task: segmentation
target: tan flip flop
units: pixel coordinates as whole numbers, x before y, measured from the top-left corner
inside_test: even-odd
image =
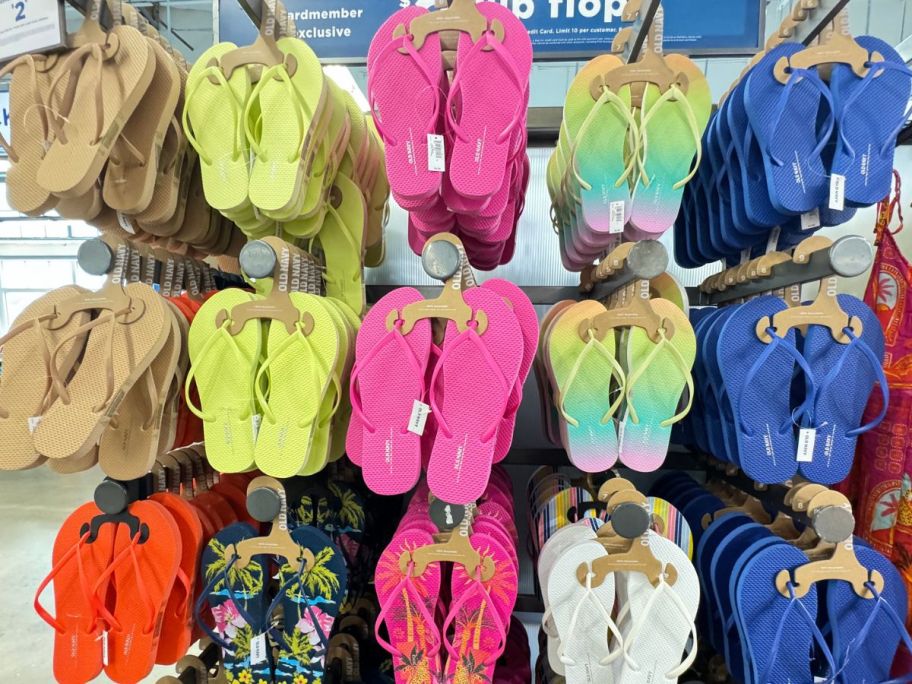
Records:
[[[160,45],[151,39],[146,38],[154,57],[154,75],[138,106],[133,112],[111,150],[104,178],[103,194],[105,203],[110,207],[124,214],[134,215],[147,209],[153,198],[160,156],[166,133],[174,117],[180,94],[181,82],[179,70],[174,61]]]
[[[136,383],[128,390],[108,426],[101,435],[98,447],[99,464],[106,475],[119,480],[129,480],[141,477],[149,472],[159,452],[160,436],[164,410],[170,387],[173,382],[180,355],[181,334],[175,314],[169,302],[163,298],[159,300],[166,310],[165,322],[167,339],[155,358]]]
[[[57,198],[55,209],[62,218],[89,222],[97,218],[105,208],[100,184],[95,182],[87,192],[79,196],[63,198]]]
[[[178,209],[182,171],[187,155],[187,144],[178,117],[172,117],[163,142],[151,201],[145,210],[136,214],[134,218],[143,230],[150,233],[165,236],[162,232],[163,227],[171,226],[176,230],[180,228],[168,222]]]
[[[0,135],[0,146],[12,164],[6,175],[7,199],[11,208],[30,216],[39,216],[53,208],[58,200],[36,182],[37,173],[46,151],[45,142],[51,137],[46,106],[53,77],[53,69],[60,64],[59,57],[27,54],[13,60],[0,71],[0,79],[10,74],[9,101],[11,137],[15,139],[15,148]]]
[[[154,75],[155,60],[150,42],[131,26],[115,26],[107,36],[107,44],[90,42],[72,51],[64,60],[51,85],[49,107],[55,112],[48,118],[55,137],[38,169],[37,181],[45,190],[62,197],[82,196],[97,181],[115,143],[127,121],[140,102]],[[66,80],[66,88],[60,87]]]
[[[102,310],[98,317],[70,334],[74,335],[81,331],[89,333],[80,367],[69,382],[58,387],[58,396],[45,414],[34,433],[35,446],[39,453],[49,458],[80,457],[94,448],[132,386],[149,367],[168,340],[171,328],[167,318],[170,314],[160,296],[143,283],[132,283],[122,288],[129,299],[129,308],[124,311]],[[93,303],[97,298],[96,292],[83,296],[81,307]]]
[[[43,415],[54,399],[49,363],[52,354],[61,341],[70,338],[64,342],[57,357],[58,369],[61,376],[68,377],[76,365],[86,340],[84,336],[71,336],[73,332],[89,321],[90,312],[77,312],[65,326],[58,329],[48,329],[48,322],[54,318],[57,305],[76,296],[87,295],[89,291],[75,286],[66,286],[47,293],[26,307],[13,323],[9,332],[1,339],[3,354],[3,371],[0,384],[0,470],[25,469],[39,464],[44,460],[34,445],[32,435]]]
[[[60,459],[54,459],[46,460],[47,466],[54,472],[60,474],[72,474],[88,470],[98,464],[98,447],[91,450],[83,456]]]

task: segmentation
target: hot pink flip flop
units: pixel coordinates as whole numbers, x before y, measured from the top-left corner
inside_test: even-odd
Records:
[[[409,35],[393,37],[394,30],[402,23],[407,27],[412,19],[428,12],[423,8],[411,6],[395,12],[377,31],[371,44],[368,56],[368,94],[378,131],[384,141],[389,182],[396,195],[408,199],[420,199],[435,195],[440,191],[441,173],[428,170],[428,135],[443,133],[441,111],[444,88],[444,73],[439,33],[429,34],[420,50],[416,49]]]
[[[450,626],[454,626],[453,641],[445,640],[445,645],[448,655],[445,682],[461,681],[459,671],[473,668],[477,672],[483,670],[484,681],[491,681],[496,662],[506,647],[507,631],[518,592],[518,580],[517,571],[508,551],[491,536],[478,533],[471,536],[471,545],[484,556],[490,556],[494,560],[495,572],[488,581],[481,580],[480,574],[471,577],[461,565],[454,565],[451,582],[452,596],[457,597],[451,606],[442,631],[444,635],[448,634]]]
[[[414,681],[437,681],[441,671],[440,655],[441,637],[434,618],[441,586],[441,569],[439,563],[431,563],[419,577],[402,573],[399,562],[402,552],[434,543],[432,535],[424,530],[411,528],[397,533],[380,558],[375,574],[375,587],[381,609],[377,618],[375,632],[377,641],[393,658],[393,667],[396,684],[407,684]],[[385,623],[390,639],[387,643],[380,635],[380,627]],[[422,670],[430,676],[424,679],[415,676]]]
[[[457,52],[458,71],[448,96],[445,110],[449,130],[455,135],[448,173],[454,190],[465,198],[488,198],[499,190],[509,169],[508,161],[515,152],[513,132],[525,118],[529,78],[532,62],[532,47],[528,32],[512,11],[498,3],[488,2],[478,4],[479,11],[490,19],[499,21],[504,25],[505,35],[503,44],[488,30],[475,45],[469,35],[461,32]],[[453,116],[452,109],[457,102],[460,110],[459,121]]]
[[[522,358],[515,353],[514,342],[523,335],[516,315],[500,295],[486,288],[471,288],[464,293],[464,299],[474,311],[484,310],[488,321],[486,330],[480,335],[475,330],[475,322],[461,334],[452,320],[448,324],[442,353],[437,365],[429,395],[438,430],[428,468],[428,485],[435,496],[450,503],[464,504],[476,501],[486,490],[491,469],[498,429],[519,371]],[[445,391],[440,402],[437,397],[437,376],[442,374]]]
[[[416,485],[421,471],[421,436],[407,430],[416,399],[424,403],[426,394],[425,373],[431,349],[431,322],[427,319],[419,320],[408,334],[401,334],[401,319],[391,329],[387,329],[387,318],[392,311],[400,311],[408,304],[424,300],[415,288],[399,288],[385,296],[370,309],[358,333],[356,345],[356,362],[351,374],[350,394],[353,407],[353,418],[348,431],[361,431],[360,458],[365,482],[372,491],[384,495],[402,494]],[[357,434],[346,440],[349,445],[357,445]]]
[[[524,384],[532,366],[538,345],[539,333],[538,317],[534,307],[529,299],[519,287],[508,281],[500,279],[490,279],[481,286],[496,292],[510,304],[521,328],[523,347],[518,377],[512,391],[498,432],[497,445],[494,454],[494,462],[500,462],[506,457],[512,443],[517,412],[522,400]]]

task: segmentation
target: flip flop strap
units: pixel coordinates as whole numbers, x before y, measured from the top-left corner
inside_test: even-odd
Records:
[[[84,71],[85,64],[90,58],[94,58],[97,64],[97,71],[95,75],[95,103],[96,125],[95,137],[91,144],[97,144],[103,135],[104,117],[104,108],[102,74],[102,68],[105,60],[104,47],[95,43],[76,48],[61,65],[60,70],[50,86],[49,102],[63,77],[69,75],[67,87],[60,103],[61,111],[66,113],[50,117],[50,123],[57,137],[66,145],[67,141],[64,128],[58,119],[65,118],[71,112],[75,99],[78,82]]]
[[[293,154],[289,155],[288,162],[293,163],[303,157],[302,150],[307,137],[308,128],[305,120],[305,116],[313,122],[314,112],[300,95],[292,82],[284,63],[269,67],[269,68],[264,71],[246,103],[243,116],[244,128],[248,144],[256,156],[263,162],[269,162],[268,156],[264,154],[257,141],[258,135],[250,128],[251,112],[252,108],[258,103],[262,91],[267,85],[271,85],[276,75],[285,87],[290,101],[299,105],[293,107],[298,128],[300,141]]]
[[[500,383],[502,391],[502,400],[498,411],[493,412],[497,419],[491,421],[491,426],[481,439],[486,442],[492,438],[498,429],[512,389],[499,365],[475,329],[477,322],[472,321],[468,328],[443,348],[440,358],[433,371],[429,391],[429,401],[433,414],[436,416],[438,427],[448,439],[453,436],[442,411],[437,403],[436,391],[438,374],[446,364],[451,353],[464,342],[469,341],[480,351],[482,359]]]
[[[769,128],[773,132],[777,131],[782,117],[787,109],[789,98],[793,90],[799,83],[806,82],[819,91],[822,97],[828,103],[828,111],[826,131],[811,156],[819,156],[828,143],[835,127],[834,104],[831,92],[826,85],[813,70],[792,68],[789,78],[780,94],[776,105],[773,125]],[[784,166],[786,162],[775,156],[772,151],[772,145],[776,137],[772,137],[766,147],[766,153],[776,166]]]
[[[106,398],[99,406],[93,407],[93,413],[101,412],[113,396],[115,391],[115,376],[113,354],[114,326],[117,325],[116,320],[117,312],[109,311],[77,328],[61,339],[51,356],[49,370],[53,386],[57,394],[65,404],[70,404],[71,398],[61,371],[57,366],[57,358],[64,345],[71,340],[88,333],[95,328],[107,323],[111,324],[106,336],[105,365]]]
[[[583,607],[586,602],[592,603],[597,609],[606,623],[608,629],[618,642],[618,648],[612,652],[609,648],[609,654],[600,660],[600,665],[605,666],[609,665],[624,653],[626,646],[625,641],[618,627],[612,618],[610,612],[595,593],[592,588],[592,581],[594,574],[590,568],[586,576],[586,591],[577,603],[572,613],[568,628],[568,636],[572,638],[576,631],[576,627]],[[561,663],[573,667],[577,662],[565,654],[566,639],[562,639],[558,652]]]
[[[624,371],[611,351],[589,331],[590,339],[577,357],[567,377],[567,381],[563,389],[559,389],[558,409],[565,421],[575,428],[579,426],[579,421],[571,416],[565,408],[565,398],[569,395],[574,384],[579,376],[584,360],[595,350],[612,365],[611,377],[617,380],[622,389],[626,381]],[[617,410],[624,398],[624,394],[622,390],[603,416],[600,422],[603,426]]]
[[[47,320],[51,320],[56,316],[53,314],[49,314],[31,319],[13,327],[6,334],[0,338],[0,352],[9,341],[26,331],[34,328],[39,335],[43,344],[41,346],[42,355],[46,367],[50,370],[51,360],[51,355],[49,341],[45,328],[41,326],[41,322]],[[8,419],[10,414],[8,409],[0,407],[0,419]],[[44,405],[42,407],[41,413],[43,413]]]
[[[425,126],[425,134],[436,133],[440,109],[440,87],[437,76],[433,74],[417,49],[409,35],[405,35],[391,41],[379,54],[374,61],[374,70],[378,73],[382,71],[384,61],[394,54],[399,54],[401,59],[400,49],[405,49],[407,53],[413,60],[426,81],[427,86],[438,95],[434,99],[434,109]],[[369,92],[371,110],[373,114],[373,120],[379,134],[391,147],[400,144],[383,129],[382,121],[377,109],[376,101],[371,88]]]
[[[272,423],[276,422],[275,414],[269,405],[268,399],[262,388],[261,378],[269,369],[273,362],[283,355],[296,341],[306,347],[313,361],[310,365],[310,371],[312,387],[319,387],[323,390],[322,377],[327,370],[318,363],[319,359],[314,347],[308,336],[304,334],[304,327],[302,322],[298,321],[295,324],[296,331],[284,339],[276,349],[274,353],[270,353],[260,367],[254,383],[254,389],[257,400],[268,420]],[[298,423],[298,427],[302,429],[313,424],[317,417],[317,412],[302,423]]]
[[[877,381],[882,391],[882,404],[880,412],[870,423],[846,432],[847,437],[856,437],[878,426],[885,417],[889,407],[889,383],[884,372],[881,360],[863,339],[855,335],[851,327],[847,326],[843,329],[843,333],[851,340],[835,364],[821,383],[816,398],[826,396],[831,385],[838,377],[853,349],[858,349],[874,371],[877,376]]]
[[[641,140],[640,131],[635,118],[630,111],[628,105],[618,96],[607,88],[604,88],[600,96],[588,113],[571,144],[571,158],[564,176],[571,172],[582,188],[590,191],[592,187],[580,174],[577,163],[577,152],[584,136],[589,132],[603,106],[608,103],[612,104],[627,122],[626,133],[632,133],[633,137],[632,149],[638,150]],[[618,187],[626,181],[636,164],[634,154],[621,175],[617,180],[614,186]]]
[[[236,130],[240,129],[239,122],[242,112],[242,104],[237,99],[222,71],[220,66],[212,66],[204,69],[192,87],[188,87],[184,99],[184,105],[181,117],[183,130],[187,140],[197,153],[200,158],[207,166],[212,165],[214,161],[205,154],[202,146],[194,134],[192,125],[189,118],[190,104],[202,85],[209,82],[209,77],[214,77],[218,82],[219,86],[226,89],[229,95],[230,107],[233,119],[232,127]],[[239,139],[236,134],[233,157],[236,160],[243,150]]]
[[[496,660],[479,663],[488,667],[492,666],[507,644],[507,631],[491,596],[480,577],[481,569],[480,564],[476,571],[476,576],[469,589],[463,591],[458,599],[451,605],[441,631],[443,642],[447,652],[454,661],[458,661],[462,655],[456,650],[455,646],[446,636],[461,610],[468,601],[480,592],[483,596],[481,611],[475,621],[474,636],[473,642],[477,651],[483,623],[483,615],[486,611],[493,623],[499,638],[498,646],[491,653]]]
[[[407,340],[405,335],[400,332],[404,322],[400,320],[395,323],[393,328],[360,360],[354,366],[350,375],[350,399],[354,413],[362,423],[363,427],[373,434],[377,430],[365,416],[360,398],[358,379],[361,370],[373,361],[379,353],[390,341],[395,340],[400,347],[405,353],[405,357],[411,366],[415,377],[421,379],[421,391],[418,400],[424,399],[425,391],[424,381],[425,371]]]
[[[447,98],[446,105],[446,116],[451,129],[464,144],[470,142],[469,138],[455,119],[453,112],[457,95],[461,93],[462,87],[462,75],[466,73],[473,60],[478,58],[487,48],[493,48],[493,54],[497,55],[505,66],[512,82],[519,89],[520,103],[509,123],[498,135],[496,139],[497,144],[503,144],[510,136],[519,124],[526,109],[527,99],[526,95],[527,85],[523,83],[519,75],[519,70],[512,56],[500,41],[496,40],[492,31],[486,30],[481,39],[470,48],[461,60]]]
[[[764,682],[769,682],[773,667],[777,662],[788,619],[794,608],[798,608],[801,616],[811,632],[813,638],[826,660],[829,667],[829,672],[833,673],[837,670],[832,653],[823,635],[817,625],[815,617],[811,615],[807,608],[794,592],[794,585],[790,580],[787,585],[791,597],[788,605],[784,611],[777,627],[770,651],[770,657],[764,672],[759,681]],[[835,680],[831,677],[827,680],[827,684],[831,684]]]
[[[191,397],[190,390],[196,376],[196,370],[213,347],[215,342],[221,339],[226,339],[236,358],[244,367],[252,363],[244,354],[228,330],[231,323],[231,319],[226,319],[220,327],[207,339],[198,355],[195,363],[191,362],[190,368],[187,374],[184,389],[184,396],[186,405],[192,413],[205,422],[215,422],[216,417],[207,415],[201,407],[197,407]],[[240,420],[247,420],[252,413],[245,414]]]
[[[697,655],[697,627],[694,619],[690,617],[686,607],[678,595],[665,580],[664,571],[659,577],[659,584],[651,594],[638,620],[633,620],[633,625],[624,644],[623,653],[626,664],[635,671],[640,671],[640,666],[629,653],[630,648],[642,630],[647,624],[647,618],[655,606],[660,595],[667,595],[677,612],[690,623],[690,634],[692,638],[692,645],[686,656],[682,662],[664,675],[665,679],[676,680],[688,670],[695,660]]]
[[[156,608],[143,578],[139,562],[136,553],[136,547],[139,546],[141,533],[137,532],[131,539],[130,544],[117,555],[111,563],[97,579],[91,592],[97,601],[97,607],[102,616],[114,630],[121,630],[122,626],[113,614],[109,612],[103,601],[97,599],[99,588],[128,558],[132,561],[133,570],[136,577],[140,598],[145,605],[148,616],[148,626],[142,630],[146,633],[151,633],[155,625],[157,614]]]
[[[641,114],[642,120],[640,125],[644,135],[653,116],[663,107],[671,102],[679,104],[695,142],[695,158],[690,171],[686,177],[678,181],[672,187],[676,190],[687,184],[698,172],[702,158],[702,141],[703,133],[697,122],[693,107],[683,91],[673,84],[649,109],[645,114]],[[647,186],[651,183],[646,167],[647,154],[644,147],[644,155],[635,155],[635,158],[640,159],[641,178]],[[651,86],[647,84],[647,89]]]
[[[766,333],[770,336],[771,341],[750,367],[738,395],[737,406],[740,407],[743,403],[746,392],[752,385],[753,381],[757,374],[769,360],[777,349],[782,349],[790,354],[804,373],[808,384],[808,396],[812,399],[816,391],[813,372],[802,355],[795,346],[790,343],[784,338],[776,334],[776,329],[770,326],[766,328]],[[748,435],[752,435],[753,431],[744,423],[743,412],[739,411],[738,417],[741,430]],[[797,411],[805,412],[803,407],[808,404],[807,400]]]
[[[839,134],[841,142],[846,148],[853,160],[856,156],[856,151],[849,141],[846,131],[845,119],[851,107],[856,101],[874,81],[878,77],[886,71],[894,71],[912,79],[912,71],[904,64],[887,61],[874,63],[868,62],[869,70],[853,93],[842,103],[839,119]],[[890,147],[895,145],[895,137],[904,126],[910,112],[907,108],[898,127],[888,136],[884,145],[880,150],[883,155]]]
[[[682,420],[689,412],[692,406],[694,398],[694,384],[691,369],[677,348],[670,342],[665,333],[664,329],[659,328],[658,332],[660,340],[653,348],[644,360],[629,376],[625,391],[625,397],[630,416],[634,424],[639,424],[639,418],[633,402],[632,391],[637,382],[642,378],[663,349],[668,349],[675,364],[685,381],[688,392],[688,402],[685,408],[676,415],[663,421],[660,425],[664,428],[668,427]]]
[[[407,641],[413,644],[415,627],[412,610],[416,610],[422,619],[426,634],[431,637],[436,637],[432,640],[433,646],[427,647],[427,656],[432,657],[439,653],[441,642],[439,633],[436,627],[436,622],[414,585],[414,579],[410,576],[415,563],[410,562],[407,573],[397,585],[390,595],[390,600],[382,606],[375,623],[375,639],[380,646],[394,657],[401,654],[392,644],[381,637],[379,628],[386,623],[387,618],[391,613],[394,602],[401,595],[406,607]],[[388,626],[386,631],[391,632]]]
[[[236,600],[229,581],[230,572],[239,557],[235,554],[226,563],[224,568],[215,574],[204,587],[200,593],[194,605],[194,614],[196,622],[210,638],[226,652],[234,654],[235,648],[231,643],[227,642],[214,630],[210,628],[202,617],[202,610],[210,594],[219,582],[223,581],[233,606],[237,609],[239,614],[252,629],[253,622],[251,618],[241,606],[240,602]]]
[[[54,616],[49,613],[40,603],[40,596],[51,582],[56,578],[66,564],[74,557],[76,558],[79,579],[84,599],[92,606],[94,622],[98,622],[98,616],[93,595],[87,581],[82,561],[81,550],[87,546],[90,532],[86,531],[80,538],[61,558],[53,567],[48,575],[43,579],[36,592],[33,604],[35,610],[39,617],[60,634],[65,633],[65,629]]]

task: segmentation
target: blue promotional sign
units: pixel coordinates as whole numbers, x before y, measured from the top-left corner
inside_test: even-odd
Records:
[[[619,19],[626,0],[485,0],[498,2],[508,7],[525,23],[532,39],[536,59],[584,59],[607,51],[615,34],[624,26]],[[763,34],[764,0],[665,0],[664,44],[667,51],[695,54],[753,54],[760,48]],[[300,37],[306,41],[325,63],[364,63],[370,42],[379,26],[398,9],[414,4],[431,8],[435,0],[286,0],[285,5],[296,21]],[[240,45],[252,43],[257,30],[236,0],[219,0],[219,39]]]

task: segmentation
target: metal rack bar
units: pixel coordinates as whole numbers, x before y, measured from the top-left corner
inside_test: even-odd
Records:
[[[238,0],[241,7],[251,20],[256,27],[260,26],[265,8],[265,0]],[[276,0],[276,30],[277,37],[290,35],[286,29],[288,25],[288,13],[283,4],[280,0]],[[294,34],[290,34],[296,38],[296,29]],[[290,24],[294,24],[293,20],[291,20]]]
[[[700,295],[700,303],[704,305],[716,305],[778,289],[823,279],[831,276],[854,277],[861,275],[869,269],[873,262],[873,247],[867,239],[855,235],[839,238],[829,248],[813,252],[806,264],[800,264],[790,261],[774,266],[770,276],[734,286],[723,291]]]
[[[820,0],[817,8],[807,10],[807,18],[795,27],[794,32],[789,40],[793,42],[799,42],[808,45],[835,19],[836,15],[848,5],[849,0]]]
[[[625,62],[629,63],[637,61],[641,54],[657,12],[661,4],[661,0],[642,0],[639,12],[632,26],[632,36],[628,41],[624,51],[624,56]]]

